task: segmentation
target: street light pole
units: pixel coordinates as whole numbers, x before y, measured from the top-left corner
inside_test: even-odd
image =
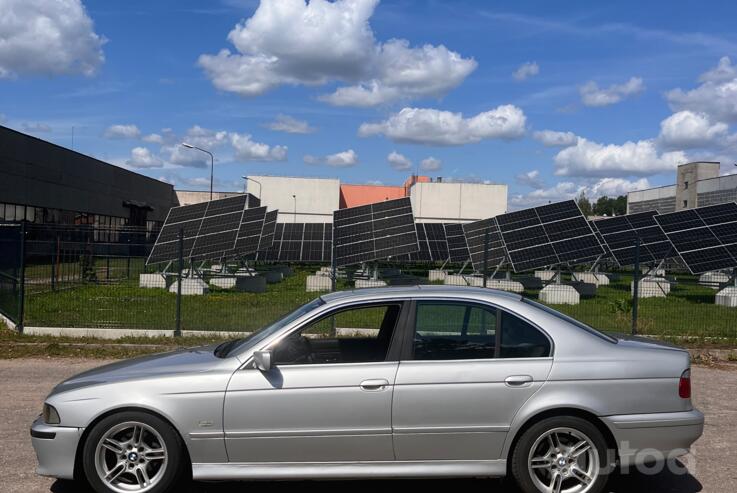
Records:
[[[187,148],[192,149],[198,150],[205,153],[209,155],[211,160],[210,188],[210,202],[213,198],[213,190],[214,168],[214,158],[213,154],[209,151],[193,145],[185,142],[184,141],[181,145]]]
[[[262,184],[258,181],[254,179],[247,176],[241,176],[243,177],[241,178],[245,180],[244,189],[244,193],[247,193],[247,181],[251,181],[259,185],[259,193],[258,198],[261,199],[262,189]]]
[[[297,221],[297,207],[296,194],[293,194],[292,196],[294,200],[294,221],[292,222],[296,223]]]

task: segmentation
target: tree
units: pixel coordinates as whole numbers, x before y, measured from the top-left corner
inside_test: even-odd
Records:
[[[611,198],[604,196],[599,197],[593,207],[593,214],[600,216],[609,216],[622,215],[626,214],[627,198],[623,195],[613,198]]]
[[[576,201],[583,215],[587,217],[593,215],[593,211],[592,206],[590,200],[586,196],[584,191],[581,192]]]

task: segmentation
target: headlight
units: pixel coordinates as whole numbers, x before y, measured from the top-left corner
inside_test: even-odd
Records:
[[[44,403],[42,415],[43,421],[47,424],[51,424],[53,425],[60,424],[60,418],[58,413],[56,409],[52,406],[46,403]]]

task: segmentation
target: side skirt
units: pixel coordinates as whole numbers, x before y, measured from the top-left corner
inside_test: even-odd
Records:
[[[227,463],[223,464],[197,463],[193,464],[193,480],[283,480],[311,479],[420,478],[453,477],[500,477],[506,475],[506,460],[486,460],[484,461],[408,461],[374,462],[270,463]]]

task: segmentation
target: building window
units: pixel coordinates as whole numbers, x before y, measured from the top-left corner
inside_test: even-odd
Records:
[[[688,206],[688,200],[683,200],[683,208],[687,208]]]
[[[690,182],[686,181],[684,183],[684,190],[687,190],[688,188],[689,183]]]

